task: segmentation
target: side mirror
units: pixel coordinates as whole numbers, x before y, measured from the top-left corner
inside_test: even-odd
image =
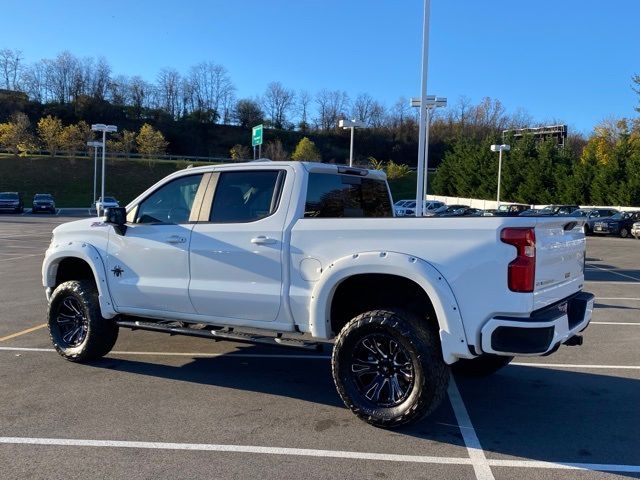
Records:
[[[105,222],[114,226],[114,230],[120,235],[124,235],[126,231],[126,209],[122,207],[108,207],[105,212]]]

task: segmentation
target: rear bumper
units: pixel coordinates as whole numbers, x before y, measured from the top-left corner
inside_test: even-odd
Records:
[[[534,312],[528,318],[501,316],[490,319],[481,330],[481,342],[483,352],[503,355],[538,356],[553,352],[562,344],[586,328],[591,320],[595,298],[593,294],[585,292],[580,292],[550,306]]]

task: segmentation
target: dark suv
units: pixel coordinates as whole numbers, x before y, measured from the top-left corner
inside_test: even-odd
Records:
[[[623,238],[628,237],[634,222],[640,221],[640,211],[625,212],[619,212],[609,218],[594,222],[593,233],[598,234],[618,235]]]
[[[50,194],[35,194],[33,200],[32,213],[36,213],[39,211],[44,211],[52,213],[56,212],[55,202],[53,196]]]
[[[16,192],[0,192],[0,211],[10,210],[14,213],[21,213],[24,211],[24,207],[22,197],[20,193]]]
[[[585,219],[585,223],[583,227],[583,230],[586,235],[592,234],[595,223],[604,219],[610,217],[620,212],[616,209],[602,208],[583,208],[573,211],[571,216],[577,216]]]

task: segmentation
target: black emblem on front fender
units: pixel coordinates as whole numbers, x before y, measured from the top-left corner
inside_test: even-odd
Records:
[[[115,277],[120,277],[124,271],[119,265],[117,265],[110,271],[112,271]]]

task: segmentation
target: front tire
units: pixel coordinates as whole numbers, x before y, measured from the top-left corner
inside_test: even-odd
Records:
[[[112,320],[103,318],[100,309],[97,289],[94,283],[88,280],[72,280],[60,284],[53,293],[48,307],[48,326],[51,340],[57,352],[66,359],[75,362],[84,362],[97,359],[105,355],[113,348],[118,336],[118,325]]]
[[[428,320],[398,309],[373,310],[359,315],[346,324],[336,339],[332,356],[332,375],[339,394],[346,406],[362,420],[377,427],[392,428],[418,421],[435,410],[444,398],[448,386],[449,370],[443,359],[437,331]]]
[[[628,229],[623,227],[620,231],[620,237],[623,238],[627,238],[629,236],[629,232]]]
[[[454,374],[469,377],[485,377],[493,374],[510,363],[514,357],[510,356],[501,356],[486,353],[472,359],[461,359],[452,365],[451,369]]]

